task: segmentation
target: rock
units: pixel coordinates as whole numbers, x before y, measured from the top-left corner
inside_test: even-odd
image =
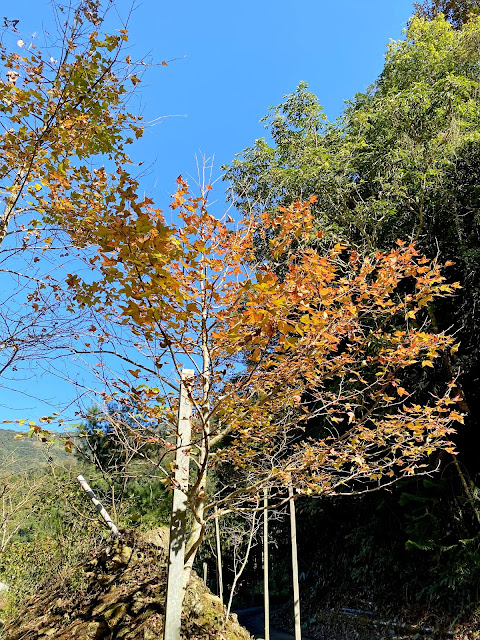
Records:
[[[158,528],[145,532],[141,532],[139,535],[140,540],[147,544],[153,545],[154,546],[166,553],[168,549],[169,539],[170,533],[168,527],[158,527]]]

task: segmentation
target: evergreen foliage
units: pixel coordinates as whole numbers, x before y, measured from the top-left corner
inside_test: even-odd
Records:
[[[480,3],[476,0],[424,0],[424,3],[413,3],[417,13],[420,17],[425,17],[431,20],[440,13],[444,14],[445,18],[456,28],[460,28],[464,24],[471,18],[480,14]]]

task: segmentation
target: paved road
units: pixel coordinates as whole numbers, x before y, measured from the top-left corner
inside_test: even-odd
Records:
[[[264,638],[264,611],[262,607],[254,607],[256,608],[244,609],[236,612],[240,623],[243,626],[256,638]],[[294,635],[278,630],[270,628],[270,640],[295,640]],[[302,640],[310,640],[303,636],[302,636]]]

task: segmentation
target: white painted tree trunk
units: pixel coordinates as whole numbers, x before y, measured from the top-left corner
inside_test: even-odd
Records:
[[[292,484],[290,483],[288,488],[289,496],[290,516],[291,538],[292,562],[293,584],[294,606],[295,640],[301,640],[300,602],[299,589],[299,577],[297,552],[296,529],[296,520],[294,494]]]
[[[182,607],[186,585],[184,585],[184,572],[185,546],[187,534],[187,494],[188,489],[191,430],[191,418],[192,408],[188,393],[188,387],[194,375],[194,370],[184,369],[181,374],[180,400],[178,417],[175,483],[173,494],[169,549],[169,556],[164,634],[164,640],[180,640],[181,620]]]

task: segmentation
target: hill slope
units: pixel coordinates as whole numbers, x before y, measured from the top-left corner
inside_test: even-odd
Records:
[[[75,458],[65,452],[60,445],[49,445],[40,441],[36,438],[24,437],[20,439],[14,439],[20,433],[7,429],[0,429],[0,473],[7,472],[19,472],[37,468],[53,461],[64,463]]]
[[[166,588],[166,540],[168,532],[158,530],[147,534],[124,534],[121,543],[117,541],[98,554],[92,556],[84,567],[72,568],[69,574],[56,582],[48,584],[26,603],[16,619],[5,627],[3,640],[46,640],[51,637],[57,640],[111,640],[156,640],[163,636],[163,623]],[[217,597],[212,594],[196,574],[192,573],[182,623],[182,637],[186,639],[250,640],[250,634],[238,624],[235,615],[223,629],[225,608]]]

